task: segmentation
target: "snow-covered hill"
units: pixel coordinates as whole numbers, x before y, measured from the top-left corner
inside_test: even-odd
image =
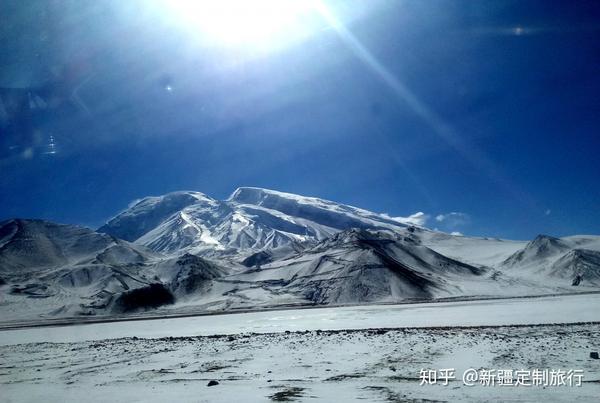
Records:
[[[600,285],[600,236],[573,236],[561,238],[556,238],[545,235],[540,235],[513,254],[498,266],[506,271],[525,278],[542,277],[561,284],[570,283],[574,286],[589,285],[596,286]]]
[[[522,249],[518,251],[506,259],[502,264],[506,267],[514,267],[525,266],[533,264],[538,265],[543,262],[544,262],[570,250],[569,245],[561,239],[539,234],[535,239],[530,242]]]
[[[559,238],[540,236],[528,242],[451,235],[415,225],[410,218],[396,218],[325,200],[258,188],[238,188],[227,200],[217,200],[198,192],[177,192],[137,201],[96,231],[85,228],[36,220],[10,220],[0,223],[0,311],[5,319],[21,319],[41,316],[104,315],[148,309],[164,310],[254,308],[294,304],[340,304],[444,298],[542,294],[594,290],[600,286],[600,236],[578,236]]]
[[[486,274],[486,270],[468,265],[445,257],[426,247],[388,231],[381,231],[352,229],[338,233],[313,247],[296,255],[260,266],[253,270],[245,271],[231,277],[243,284],[260,285],[261,289],[277,295],[296,295],[297,300],[320,304],[384,301],[418,298],[431,298],[456,294],[456,283],[466,279],[470,280]],[[248,287],[239,287],[232,296],[246,295]]]
[[[14,219],[0,222],[0,273],[7,278],[19,278],[38,271],[67,265],[86,264],[118,264],[141,263],[153,257],[155,253],[142,246],[132,244],[109,235],[98,233],[86,228],[69,225],[58,224],[40,220],[28,220]]]
[[[21,220],[15,219],[0,223],[0,270],[2,301],[0,308],[5,319],[12,317],[29,317],[44,314],[64,316],[83,314],[107,313],[140,309],[154,306],[152,300],[162,292],[174,297],[192,293],[209,283],[212,278],[225,274],[227,270],[196,256],[182,256],[178,258],[167,258],[145,247],[81,227],[53,223],[40,220]]]

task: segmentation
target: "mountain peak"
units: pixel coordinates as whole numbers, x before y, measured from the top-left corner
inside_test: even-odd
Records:
[[[570,248],[562,239],[540,234],[533,239],[532,241],[528,242],[524,248],[516,252],[505,260],[504,265],[512,266],[523,265],[534,263],[538,263],[540,259],[544,259],[559,255],[564,252],[570,249]]]
[[[43,232],[65,229],[71,229],[81,231],[92,232],[91,229],[77,225],[57,223],[42,219],[33,219],[13,218],[0,222],[0,239],[4,237],[6,233],[20,231],[24,230],[28,231]]]
[[[569,249],[565,242],[558,238],[546,235],[540,234],[533,239],[527,246],[528,249],[536,249],[542,252],[554,250],[564,250]]]
[[[220,203],[200,192],[188,191],[178,191],[166,194],[162,196],[152,196],[143,198],[130,204],[129,208],[119,214],[110,220],[97,231],[104,232],[129,241],[134,241],[164,221],[172,215],[191,205],[198,204],[207,204],[212,205]]]
[[[283,192],[265,188],[255,187],[238,187],[226,201],[235,202],[243,204],[256,204],[265,198],[271,196],[297,200],[302,199],[309,199],[318,200],[317,198],[301,196],[295,194]]]
[[[159,196],[147,196],[136,200],[130,203],[130,208],[143,205],[159,203],[164,202],[171,202],[171,203],[180,201],[192,203],[196,201],[213,200],[213,199],[203,193],[194,191],[175,191]]]

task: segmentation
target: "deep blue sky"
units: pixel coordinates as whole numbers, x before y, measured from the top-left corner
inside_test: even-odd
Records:
[[[120,6],[123,2],[103,3],[65,15],[64,30],[49,30],[51,36],[69,35],[58,42],[68,61],[51,61],[71,72],[56,80],[65,87],[90,76],[79,92],[90,114],[68,103],[31,115],[35,136],[5,131],[0,169],[0,218],[33,217],[97,227],[136,198],[179,190],[197,190],[217,198],[226,198],[237,186],[258,186],[328,199],[402,217],[421,210],[430,216],[427,227],[470,234],[527,240],[542,232],[556,236],[600,232],[600,9],[594,2],[538,1],[389,1],[328,3],[331,11],[346,28],[345,35],[322,18],[313,23],[313,34],[261,53],[245,47],[221,47],[162,20],[160,14]],[[45,154],[52,135],[57,154]],[[40,35],[33,23],[25,35]],[[435,219],[454,211],[456,219]],[[5,55],[10,49],[0,48],[0,66]]]

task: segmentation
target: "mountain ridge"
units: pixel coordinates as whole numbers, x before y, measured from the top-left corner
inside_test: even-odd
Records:
[[[458,236],[431,230],[405,220],[318,198],[252,187],[240,187],[225,200],[217,200],[201,192],[181,191],[136,200],[97,230],[42,220],[6,220],[0,223],[0,292],[4,301],[0,309],[6,317],[48,317],[82,315],[108,315],[152,309],[168,311],[191,308],[199,310],[256,309],[281,305],[370,303],[460,297],[531,295],[597,290],[600,285],[600,236],[574,236],[558,238],[542,235],[528,242]]]

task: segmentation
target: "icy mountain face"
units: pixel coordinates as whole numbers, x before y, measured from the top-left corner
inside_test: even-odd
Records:
[[[246,205],[257,206],[277,211],[291,217],[295,217],[299,220],[317,224],[324,227],[339,230],[354,228],[399,228],[406,227],[409,223],[394,219],[362,209],[312,197],[307,197],[276,191],[258,188],[243,187],[238,189],[230,196],[229,201],[238,205]]]
[[[352,228],[402,229],[408,226],[406,222],[357,208],[320,199],[257,188],[238,188],[226,202],[212,199],[200,193],[188,192],[179,192],[157,197],[143,199],[111,220],[98,231],[103,232],[147,246],[155,251],[168,254],[179,254],[185,251],[210,257],[245,257],[262,250],[285,249],[291,252],[304,249],[340,231]]]
[[[163,196],[155,197],[147,197],[134,203],[127,209],[112,219],[105,225],[99,228],[98,232],[107,233],[124,240],[130,241],[134,241],[149,231],[153,229],[172,215],[190,205],[197,204],[208,206],[212,206],[218,202],[198,192],[174,192]]]

